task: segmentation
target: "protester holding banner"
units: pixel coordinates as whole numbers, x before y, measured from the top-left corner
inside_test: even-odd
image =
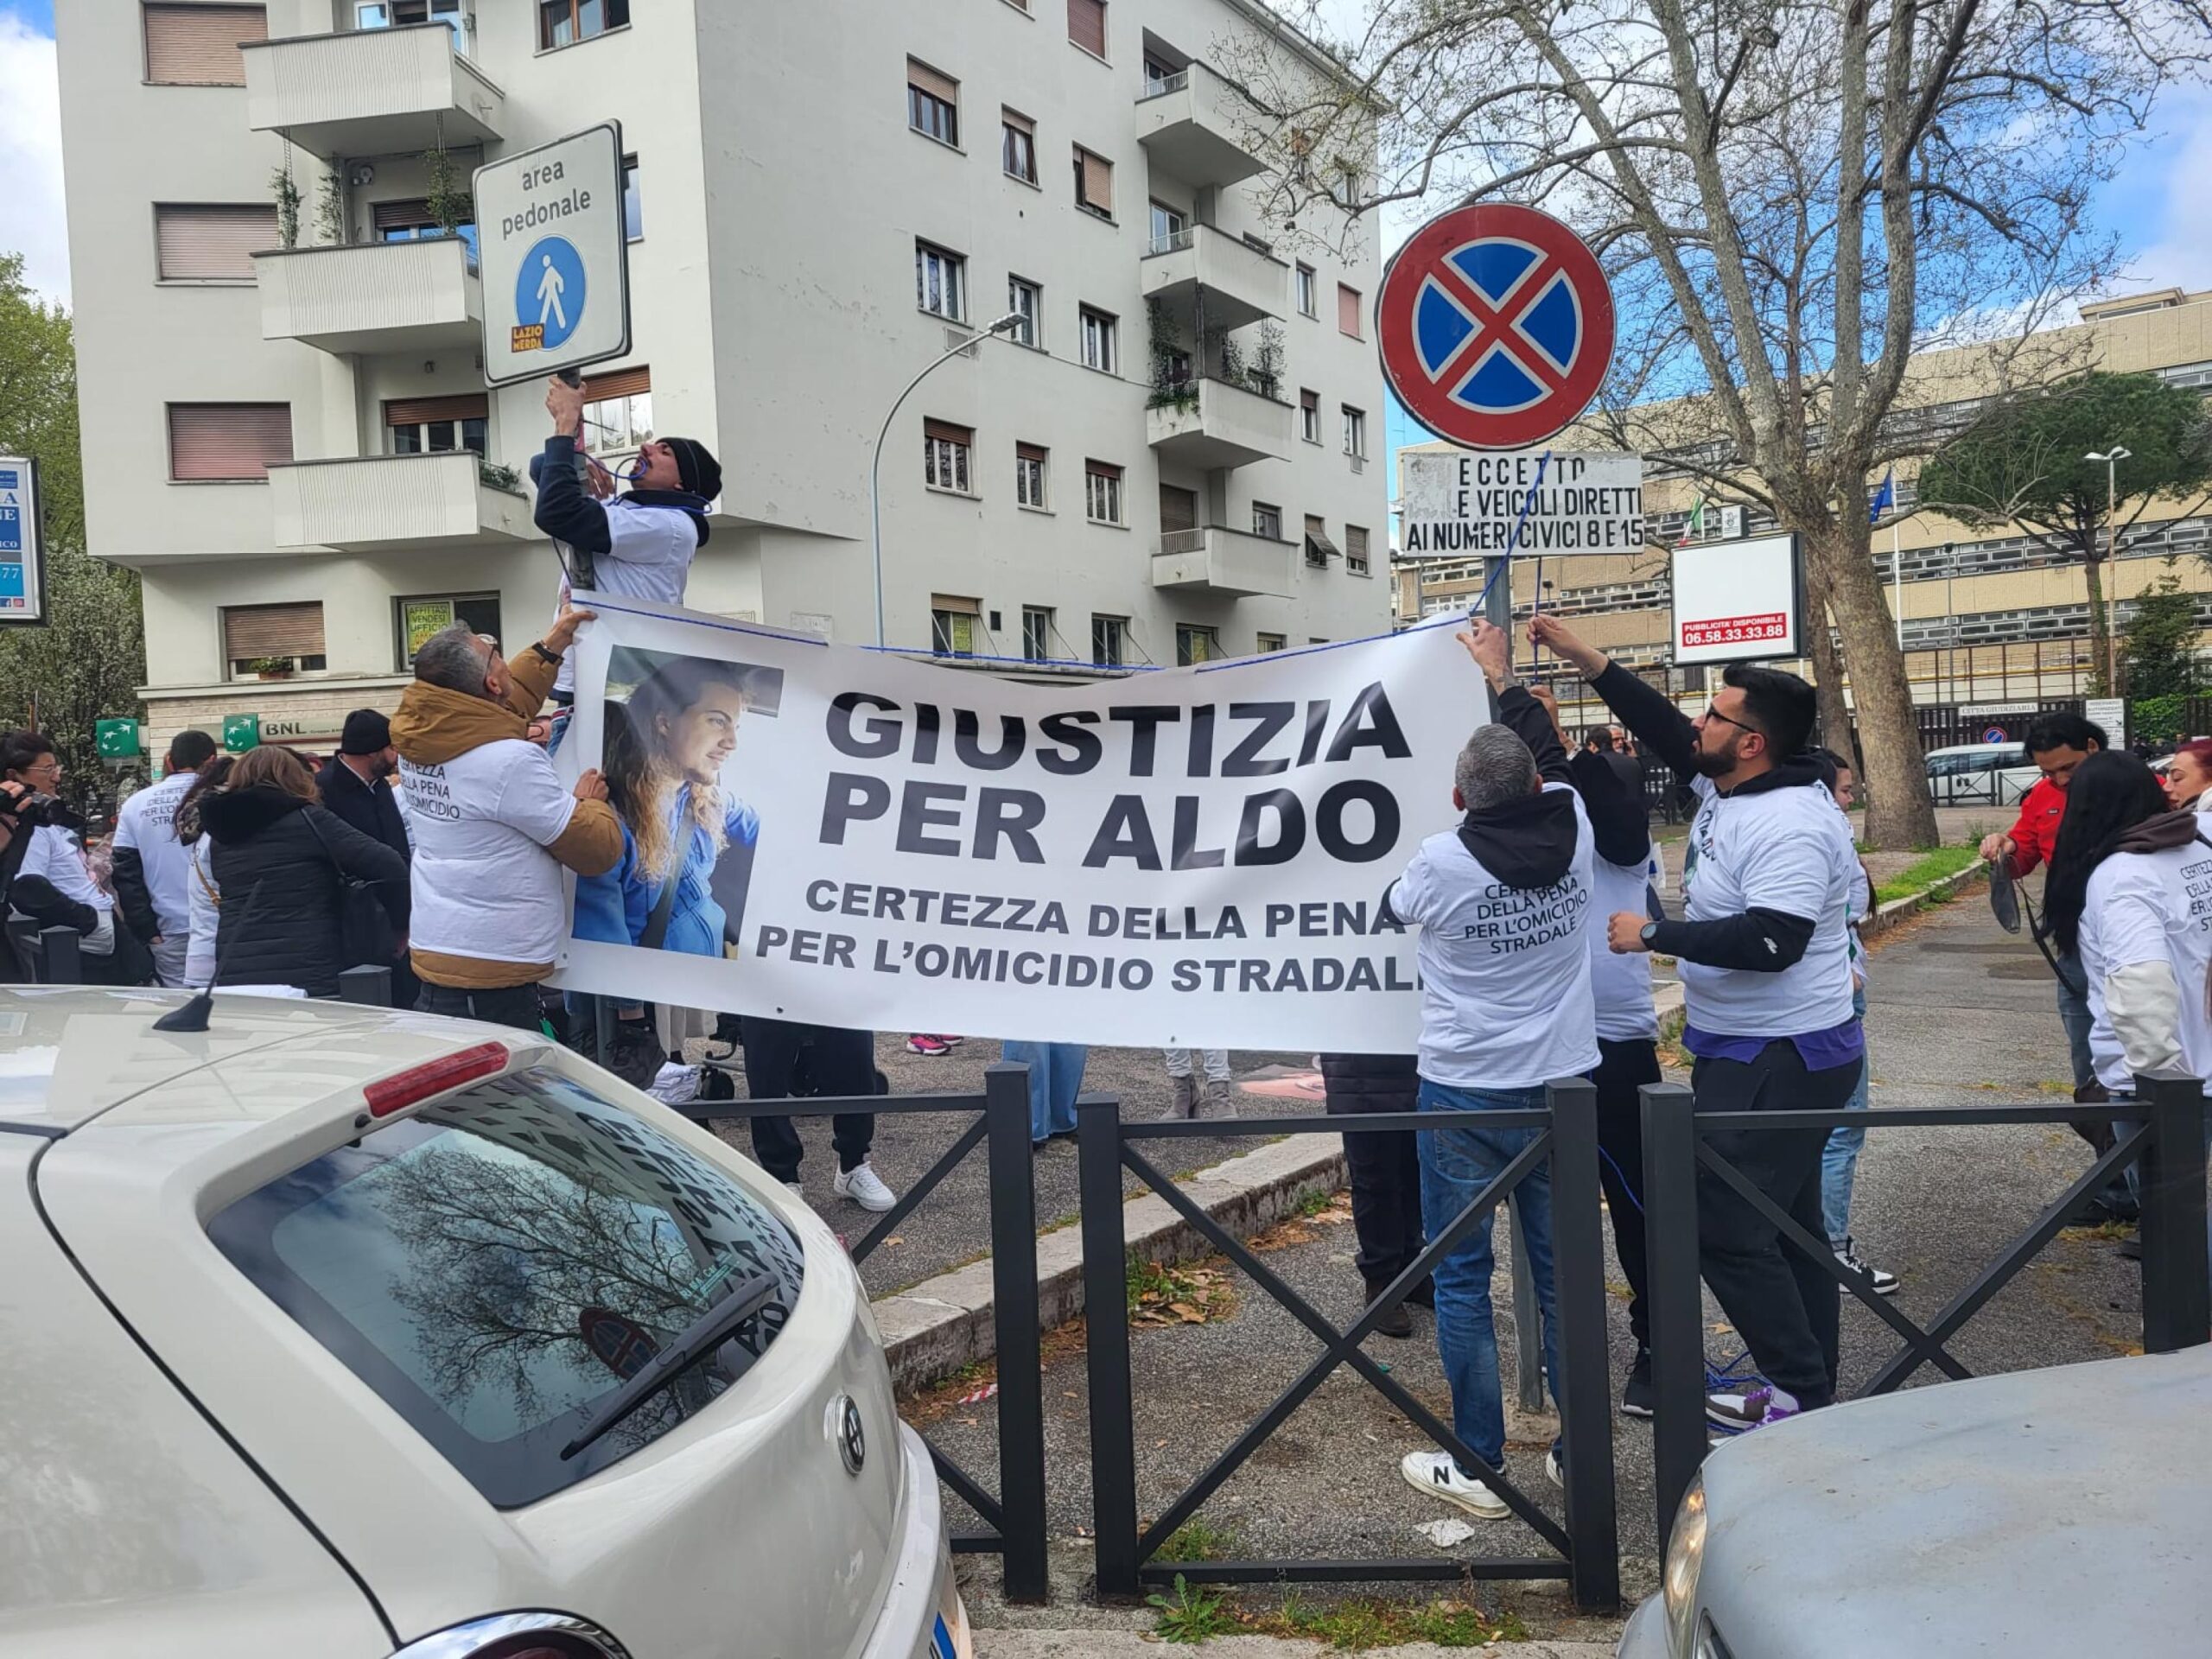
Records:
[[[1542,1109],[1548,1081],[1594,1071],[1599,1064],[1586,929],[1592,923],[1593,838],[1549,715],[1512,677],[1505,631],[1480,621],[1459,638],[1496,693],[1499,724],[1480,727],[1466,742],[1456,762],[1452,802],[1465,816],[1457,829],[1427,837],[1387,895],[1390,912],[1416,931],[1421,995],[1420,1111],[1520,1111]],[[1486,1519],[1510,1513],[1484,1478],[1503,1472],[1504,1426],[1491,1302],[1492,1230],[1488,1221],[1437,1264],[1433,1274],[1438,1342],[1452,1395],[1454,1431],[1486,1467],[1466,1469],[1448,1451],[1408,1452],[1400,1468],[1410,1485]],[[1419,1134],[1422,1204],[1428,1236],[1438,1236],[1535,1140],[1537,1130],[1452,1128]],[[1555,1390],[1558,1375],[1548,1168],[1539,1163],[1513,1192],[1540,1308],[1546,1371]],[[1529,1339],[1528,1309],[1516,1310],[1522,1341]],[[1547,1465],[1559,1478],[1556,1446]]]
[[[169,987],[182,986],[190,931],[189,897],[186,855],[174,825],[176,808],[196,779],[199,769],[217,754],[216,741],[204,731],[188,728],[169,742],[162,779],[130,797],[119,808],[113,844],[113,874],[118,903],[127,926],[153,954],[159,983]]]
[[[1643,909],[1618,911],[1606,924],[1610,947],[1619,953],[1658,951],[1676,957],[1688,1004],[1683,1045],[1694,1058],[1694,1086],[1700,1109],[1731,1112],[1840,1109],[1849,1097],[1863,1066],[1864,1039],[1853,1007],[1847,915],[1858,862],[1847,826],[1824,785],[1819,758],[1807,750],[1817,712],[1813,688],[1796,675],[1741,664],[1728,666],[1705,715],[1691,721],[1668,698],[1546,614],[1531,621],[1530,639],[1575,666],[1623,722],[1691,785],[1697,800],[1682,877],[1686,920],[1652,920]],[[1709,1395],[1708,1414],[1724,1429],[1748,1429],[1834,1402],[1839,1336],[1838,1283],[1825,1268],[1783,1246],[1777,1230],[1711,1170],[1699,1168],[1700,1259],[1705,1277],[1766,1381],[1742,1393]],[[1827,1131],[1728,1129],[1707,1140],[1810,1235],[1825,1236],[1821,1166]]]
[[[740,1024],[749,1099],[867,1097],[876,1093],[873,1033],[747,1015]],[[840,1112],[832,1117],[833,1147],[840,1163],[832,1192],[874,1213],[894,1207],[896,1196],[874,1171],[869,1161],[876,1116],[871,1112]],[[787,1116],[756,1116],[750,1121],[755,1158],[772,1177],[804,1196],[799,1176],[804,1145]]]

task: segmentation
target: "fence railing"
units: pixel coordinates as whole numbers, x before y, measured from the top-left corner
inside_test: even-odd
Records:
[[[1919,1128],[2064,1123],[2084,1114],[2081,1104],[2058,1103],[1866,1110],[1697,1111],[1690,1089],[1674,1084],[1642,1089],[1645,1228],[1654,1394],[1654,1453],[1660,1546],[1662,1556],[1680,1500],[1707,1452],[1705,1327],[1698,1250],[1700,1189],[1725,1188],[1777,1230],[1784,1247],[1808,1261],[1897,1332],[1903,1344],[1858,1393],[1858,1398],[1891,1392],[1927,1363],[1955,1380],[1973,1375],[1946,1345],[2066,1226],[2085,1200],[2132,1165],[2139,1168],[2143,1254],[2142,1338],[2146,1352],[2165,1352],[2206,1343],[2212,1316],[2212,1271],[2206,1234],[2206,1103],[2198,1081],[2146,1083],[2142,1098],[2094,1107],[2094,1113],[2133,1128],[2101,1154],[1923,1328],[1838,1261],[1827,1242],[1808,1232],[1710,1139],[1734,1131],[1827,1133],[1842,1126],[1875,1132]]]
[[[1361,1116],[1359,1132],[1449,1130],[1464,1121],[1488,1130],[1533,1130],[1534,1137],[1347,1328],[1340,1330],[1145,1156],[1137,1144],[1147,1140],[1283,1135],[1313,1131],[1313,1118],[1125,1123],[1114,1100],[1088,1096],[1077,1103],[1096,1578],[1101,1596],[1128,1598],[1179,1576],[1190,1581],[1248,1582],[1567,1579],[1578,1606],[1599,1611],[1618,1605],[1619,1589],[1594,1087],[1577,1078],[1551,1086],[1548,1108],[1523,1111],[1417,1112]],[[1550,1556],[1154,1561],[1161,1547],[1338,1367],[1348,1364],[1435,1443],[1470,1468],[1482,1459],[1442,1421],[1360,1346],[1378,1322],[1478,1229],[1489,1229],[1497,1206],[1548,1160],[1551,1173],[1566,1505],[1562,1525],[1502,1475],[1483,1479],[1554,1553]],[[1322,1342],[1325,1350],[1187,1489],[1159,1509],[1148,1529],[1139,1527],[1123,1214],[1123,1171],[1135,1174],[1268,1295]],[[1515,1307],[1519,1344],[1535,1344],[1540,1323],[1532,1300]]]

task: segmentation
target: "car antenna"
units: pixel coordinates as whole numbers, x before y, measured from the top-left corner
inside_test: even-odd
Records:
[[[208,1028],[213,1006],[213,991],[219,982],[221,957],[217,957],[207,984],[189,1000],[155,1020],[152,1030],[171,1033],[204,1033]],[[249,892],[231,947],[233,952],[243,941],[254,916],[262,884],[258,880]]]

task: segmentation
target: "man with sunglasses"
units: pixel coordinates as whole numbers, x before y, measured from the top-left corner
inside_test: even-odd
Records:
[[[1747,664],[1730,665],[1703,716],[1689,721],[1665,697],[1544,613],[1531,622],[1530,638],[1578,669],[1628,729],[1689,784],[1698,801],[1682,873],[1685,919],[1654,921],[1634,910],[1614,913],[1606,926],[1613,952],[1658,951],[1676,958],[1688,1005],[1683,1046],[1694,1057],[1694,1087],[1700,1109],[1736,1113],[1843,1108],[1864,1066],[1864,1038],[1853,1007],[1847,905],[1859,866],[1847,825],[1824,785],[1821,761],[1808,747],[1817,712],[1813,687],[1794,674]],[[1838,1283],[1826,1265],[1782,1243],[1778,1230],[1716,1175],[1700,1166],[1698,1186],[1700,1269],[1766,1381],[1745,1393],[1711,1395],[1707,1413],[1724,1429],[1748,1429],[1834,1402],[1838,1351]],[[1815,1239],[1826,1239],[1821,1159],[1828,1132],[1735,1128],[1707,1136],[1707,1142]]]

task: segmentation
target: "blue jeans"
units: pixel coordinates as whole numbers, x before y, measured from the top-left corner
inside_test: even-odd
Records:
[[[1824,1147],[1822,1160],[1822,1197],[1826,1230],[1831,1246],[1840,1250],[1850,1235],[1849,1217],[1857,1164],[1867,1134],[1864,1127],[1839,1127],[1831,1131]],[[1859,1071],[1858,1081],[1845,1109],[1861,1112],[1869,1109],[1868,1084],[1871,1054]],[[1853,1002],[1854,1016],[1863,1021],[1867,1008],[1863,985],[1854,989]]]
[[[1493,1215],[1435,1265],[1433,1281],[1439,1351],[1452,1392],[1454,1432],[1490,1468],[1459,1471],[1475,1480],[1503,1467],[1504,1421],[1491,1295],[1495,1262],[1492,1240]],[[1483,1189],[1538,1136],[1538,1129],[1450,1128],[1418,1134],[1422,1208],[1428,1237],[1438,1238]],[[1510,1195],[1519,1211],[1540,1307],[1545,1370],[1557,1401],[1556,1303],[1550,1230],[1551,1200],[1548,1163],[1539,1163]],[[1547,1100],[1544,1089],[1464,1090],[1421,1080],[1417,1109],[1515,1111],[1541,1109]],[[1528,1341],[1529,1309],[1516,1309],[1519,1340]]]
[[[1007,1041],[1001,1045],[1001,1058],[1007,1063],[1028,1064],[1032,1144],[1043,1142],[1050,1135],[1071,1131],[1075,1127],[1074,1103],[1081,1090],[1088,1052],[1086,1046]]]
[[[2124,1173],[2124,1180],[2128,1193],[2140,1204],[2142,1178],[2140,1162],[2130,1162]],[[2116,1139],[2124,1139],[2139,1125],[2130,1122],[2116,1119],[2110,1126]],[[2208,1159],[2212,1159],[2212,1109],[2205,1113],[2205,1142]],[[2212,1253],[2212,1202],[2209,1202],[2207,1220],[2208,1253]],[[2121,1090],[2112,1093],[2113,1102],[2133,1102],[2136,1097],[2132,1090]]]
[[[2077,954],[2062,954],[2056,958],[2060,972],[2057,976],[2056,995],[2057,1007],[2067,1038],[2073,1084],[2076,1091],[2096,1081],[2090,1046],[2093,1018],[2084,991],[2074,988],[2084,982],[2084,970]]]

